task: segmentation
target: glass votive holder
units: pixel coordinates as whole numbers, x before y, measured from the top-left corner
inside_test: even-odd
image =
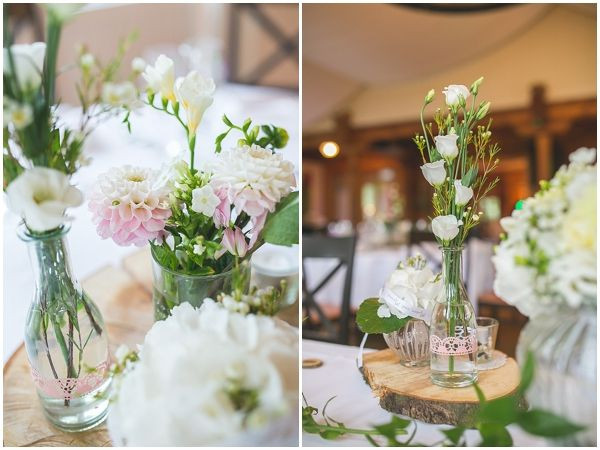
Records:
[[[251,285],[260,289],[270,286],[279,288],[282,279],[286,281],[286,290],[281,305],[282,308],[293,304],[298,299],[299,289],[299,250],[297,245],[291,246],[281,246],[269,244],[265,244],[253,254],[251,260],[252,273],[251,278]]]
[[[487,362],[493,359],[493,353],[495,348],[497,335],[499,326],[499,323],[497,319],[486,317],[476,317],[477,329],[477,338],[478,342],[477,361],[479,363]]]

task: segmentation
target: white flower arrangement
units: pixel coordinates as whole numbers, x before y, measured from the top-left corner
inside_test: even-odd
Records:
[[[114,444],[132,446],[242,446],[297,445],[298,423],[298,331],[281,320],[265,316],[245,315],[230,311],[207,298],[200,308],[196,309],[186,303],[174,308],[170,317],[163,321],[156,322],[148,333],[137,357],[132,357],[127,351],[118,351],[122,358],[129,360],[117,371],[117,383],[108,422],[109,432]]]
[[[500,220],[506,235],[496,250],[493,260],[496,268],[496,276],[494,287],[496,294],[519,309],[524,315],[534,317],[546,312],[552,312],[563,306],[579,308],[586,304],[595,307],[597,294],[596,255],[596,164],[592,165],[596,154],[595,149],[582,148],[570,155],[570,165],[561,167],[550,181],[542,182],[540,191],[524,201],[521,209],[514,210],[511,216]]]

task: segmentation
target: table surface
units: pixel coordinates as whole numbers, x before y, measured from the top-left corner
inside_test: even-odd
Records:
[[[177,150],[186,148],[184,132],[175,120],[149,108],[143,108],[131,115],[132,133],[128,134],[126,127],[117,119],[102,123],[86,141],[85,154],[92,158],[92,164],[81,169],[73,178],[73,182],[83,191],[87,198],[98,176],[112,167],[127,164],[158,168],[175,156]],[[234,123],[241,123],[249,116],[257,123],[272,123],[286,128],[291,136],[288,145],[283,152],[284,157],[294,163],[298,179],[299,143],[298,125],[299,121],[297,93],[281,89],[227,84],[218,87],[213,104],[207,111],[199,128],[196,161],[200,165],[211,156],[215,137],[223,131],[224,125],[220,119],[225,112]],[[4,303],[4,316],[3,349],[5,363],[22,342],[25,320],[33,289],[33,277],[25,243],[17,239],[16,230],[20,219],[7,210],[4,197]],[[109,265],[117,266],[122,258],[135,252],[136,247],[120,247],[110,240],[103,240],[97,235],[86,204],[68,211],[75,218],[68,238],[70,246],[73,268],[77,278],[82,279]],[[66,107],[60,119],[69,124],[78,118],[78,110]],[[235,139],[227,139],[224,148],[235,144]]]
[[[358,370],[356,360],[358,353],[357,347],[326,343],[309,340],[302,340],[303,358],[317,358],[323,361],[323,366],[313,369],[302,369],[302,391],[308,403],[320,410],[331,397],[336,396],[327,407],[328,415],[349,427],[364,428],[388,422],[392,415],[381,408],[376,398]],[[369,443],[362,436],[346,436],[333,440],[324,440],[318,435],[302,433],[302,445],[308,447],[333,446],[350,447],[359,446],[368,447]],[[442,430],[450,427],[442,425],[433,425],[417,421],[417,431],[413,442],[431,446],[443,439]],[[517,427],[509,426],[509,430],[513,438],[515,446],[547,446],[544,440],[526,434]],[[468,430],[466,436],[469,445],[475,445],[479,440],[478,431]],[[323,422],[320,414],[317,420]]]

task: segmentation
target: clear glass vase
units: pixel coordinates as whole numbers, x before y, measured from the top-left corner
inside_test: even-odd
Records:
[[[205,298],[215,298],[221,292],[231,292],[233,280],[236,268],[225,272],[207,276],[182,274],[171,270],[161,265],[152,254],[154,283],[153,290],[153,297],[155,320],[157,321],[166,319],[170,314],[172,309],[179,304],[188,303],[195,307],[200,307]],[[241,270],[248,271],[247,264]]]
[[[478,374],[476,365],[477,351],[476,319],[473,307],[468,298],[462,279],[462,247],[442,247],[443,264],[442,269],[442,289],[433,308],[430,326],[430,361],[431,379],[434,384],[445,387],[462,387],[471,385],[477,380]]]
[[[392,333],[384,333],[383,336],[385,341],[389,348],[393,350],[400,359],[400,363],[407,367],[420,367],[428,365],[430,357],[429,350],[429,328],[423,320],[415,319],[410,319],[403,328]]]
[[[66,238],[69,228],[64,227],[42,234],[33,234],[23,226],[19,231],[19,237],[27,243],[34,274],[34,295],[27,315],[24,342],[32,374],[45,415],[55,426],[66,431],[82,431],[98,425],[105,419],[109,405],[108,394],[110,379],[108,374],[109,360],[108,340],[101,313],[93,302],[82,289],[72,273]]]
[[[577,310],[565,307],[556,312],[541,315],[530,320],[521,332],[517,347],[517,358],[520,364],[524,363],[528,351],[532,352],[535,359],[535,374],[533,382],[526,395],[528,402],[532,407],[545,409],[567,418],[574,423],[588,427],[584,431],[549,444],[564,446],[596,446],[597,412],[596,406],[597,358],[596,348],[597,324],[596,308],[588,307]]]

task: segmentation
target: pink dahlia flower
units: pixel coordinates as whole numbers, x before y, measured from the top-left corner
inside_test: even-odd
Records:
[[[151,240],[162,240],[166,235],[165,224],[171,213],[169,202],[169,196],[170,190],[161,179],[159,172],[151,169],[125,166],[121,168],[114,168],[99,177],[98,183],[89,203],[89,209],[92,213],[94,222],[97,226],[97,232],[104,239],[110,238],[120,246],[136,245],[141,247]]]

